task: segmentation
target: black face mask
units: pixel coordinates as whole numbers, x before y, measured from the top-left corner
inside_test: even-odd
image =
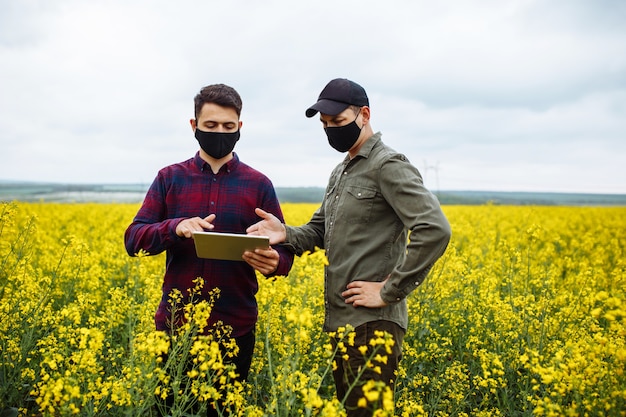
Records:
[[[324,129],[328,138],[329,143],[333,148],[342,153],[351,149],[358,139],[362,128],[357,125],[356,120],[360,112],[360,109],[354,121],[347,125],[339,127],[326,127]]]
[[[215,159],[221,159],[233,151],[235,144],[240,139],[240,130],[231,133],[217,132],[211,132],[203,131],[197,128],[195,131],[195,136],[202,150]]]

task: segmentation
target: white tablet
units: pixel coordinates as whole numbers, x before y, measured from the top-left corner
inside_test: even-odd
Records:
[[[269,238],[265,236],[254,236],[243,234],[222,233],[212,232],[193,232],[193,237],[197,256],[201,258],[227,260],[243,261],[242,256],[243,252],[248,251],[253,251],[257,248],[269,248]]]

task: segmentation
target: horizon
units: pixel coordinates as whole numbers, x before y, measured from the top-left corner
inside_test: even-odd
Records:
[[[110,187],[141,187],[144,191],[148,189],[151,183],[127,182],[68,182],[23,180],[5,179],[0,179],[0,187],[6,185],[13,185],[18,186],[22,185],[41,186],[56,186],[61,187],[65,186],[74,187],[95,187],[99,186]],[[514,194],[532,194],[536,195],[547,194],[570,195],[574,196],[578,195],[615,196],[626,196],[626,193],[598,192],[557,191],[552,191],[540,190],[536,191],[528,190],[506,190],[484,189],[435,189],[431,187],[427,187],[433,194],[442,193],[491,193]],[[286,186],[274,185],[274,189],[311,189],[322,190],[326,188],[325,186],[311,186],[307,185],[299,186]],[[100,192],[138,192],[136,191],[110,190],[100,190]]]

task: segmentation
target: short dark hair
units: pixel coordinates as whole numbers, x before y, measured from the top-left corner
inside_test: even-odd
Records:
[[[194,98],[194,113],[196,120],[205,103],[214,103],[220,106],[233,108],[239,117],[242,109],[242,101],[240,96],[235,89],[224,84],[214,84],[202,88],[198,94]]]
[[[351,105],[348,106],[348,107],[353,110],[354,113],[357,114],[358,114],[363,106]]]

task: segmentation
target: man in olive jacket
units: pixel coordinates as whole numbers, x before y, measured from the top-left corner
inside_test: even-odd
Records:
[[[423,282],[434,264],[444,253],[451,235],[450,227],[435,196],[424,187],[420,173],[406,158],[383,143],[380,132],[374,133],[370,123],[369,101],[364,89],[355,82],[345,79],[336,79],[329,82],[320,94],[317,102],[306,111],[307,118],[318,113],[330,145],[339,152],[347,152],[346,158],[332,171],[322,204],[307,224],[299,227],[285,226],[274,216],[259,209],[256,214],[265,219],[249,228],[247,233],[269,235],[271,244],[284,243],[297,255],[320,248],[325,249],[328,263],[325,269],[325,313],[324,330],[330,333],[335,347],[339,347],[335,359],[334,376],[338,399],[343,400],[349,417],[370,416],[381,402],[369,403],[363,394],[363,384],[371,380],[384,382],[393,391],[397,368],[402,355],[401,345],[408,325],[406,296]],[[337,330],[348,326],[355,328],[354,345],[339,344]],[[393,337],[393,347],[373,347],[371,342],[382,330]],[[373,360],[369,368],[366,363],[375,351],[387,359]],[[350,389],[356,378],[360,379],[354,389]]]

